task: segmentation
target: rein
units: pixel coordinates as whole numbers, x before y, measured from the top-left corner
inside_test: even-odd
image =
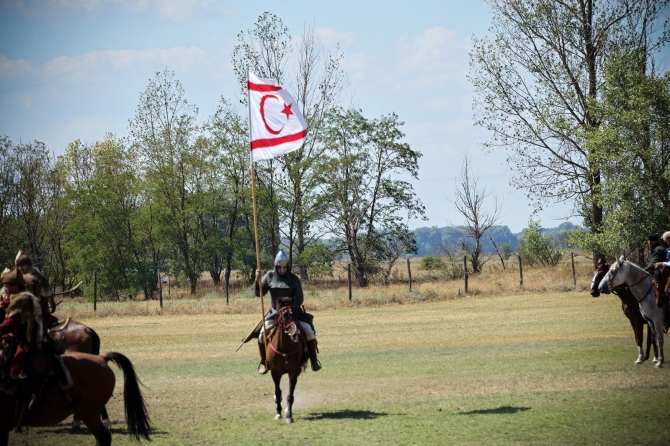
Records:
[[[284,314],[291,309],[288,307],[284,307],[279,310],[277,329],[270,334],[270,338],[280,329],[285,332],[289,327],[293,326],[297,323],[293,320],[285,326]],[[302,347],[302,343],[299,342],[297,347],[293,351],[286,353],[279,351],[271,341],[269,344],[274,353],[283,357],[285,362],[288,363],[288,357],[300,351]]]

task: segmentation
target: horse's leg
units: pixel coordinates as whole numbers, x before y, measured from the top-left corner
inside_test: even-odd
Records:
[[[112,440],[110,431],[105,427],[96,411],[92,411],[90,412],[81,414],[81,418],[91,433],[96,439],[96,446],[111,446]]]
[[[289,392],[287,398],[287,406],[285,415],[286,417],[286,422],[290,424],[293,422],[292,411],[292,405],[294,401],[294,391],[297,383],[298,373],[289,373],[289,384],[290,382]]]
[[[663,351],[663,310],[658,308],[654,300],[648,298],[643,300],[639,303],[641,312],[647,321],[649,327],[652,332],[658,352],[656,367],[663,367],[664,358]]]
[[[644,320],[640,317],[631,317],[627,316],[632,327],[634,332],[635,340],[637,346],[638,352],[638,357],[634,364],[640,364],[644,362],[647,358],[644,357],[643,348],[643,332]]]
[[[275,386],[275,391],[274,398],[276,405],[276,414],[274,418],[276,420],[281,419],[282,415],[281,416],[282,408],[281,404],[282,398],[282,392],[280,387],[280,383],[282,375],[273,369],[272,372],[272,376]]]
[[[106,407],[103,406],[103,408],[101,412],[101,416],[103,425],[108,429],[111,427],[112,423],[106,410]]]
[[[653,337],[652,336],[652,332],[649,326],[647,324],[647,337],[646,356],[647,360],[649,358],[650,350],[650,349],[653,345],[654,355],[653,361],[654,365],[658,360],[658,349],[655,341]]]

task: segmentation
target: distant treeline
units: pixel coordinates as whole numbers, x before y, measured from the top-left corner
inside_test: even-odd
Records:
[[[417,256],[445,254],[443,248],[458,248],[462,239],[468,237],[465,228],[457,226],[439,227],[434,226],[417,228],[414,232],[417,249]],[[489,237],[491,237],[499,249],[504,244],[508,244],[510,252],[517,252],[518,242],[525,232],[514,233],[506,226],[493,226],[485,235],[482,240],[483,254],[496,254]],[[577,227],[570,222],[565,222],[554,228],[542,228],[542,235],[551,238],[556,241],[557,245],[562,248],[568,248],[568,231],[573,230]]]

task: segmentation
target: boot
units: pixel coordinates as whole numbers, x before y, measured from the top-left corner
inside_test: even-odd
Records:
[[[322,367],[320,363],[317,358],[317,341],[318,340],[314,339],[308,342],[309,346],[309,352],[310,356],[311,368],[314,371],[319,371]]]
[[[259,349],[261,360],[259,365],[258,372],[260,374],[265,374],[269,371],[266,365],[266,352],[264,344],[259,344]]]

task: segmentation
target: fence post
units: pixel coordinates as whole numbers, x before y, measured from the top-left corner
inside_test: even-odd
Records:
[[[351,265],[349,262],[348,266],[347,271],[348,269],[348,291],[349,301],[352,301],[352,290],[351,271]]]
[[[97,271],[94,271],[94,285],[93,289],[94,293],[94,313],[97,309]]]
[[[571,263],[572,267],[573,283],[576,289],[576,276],[574,258],[574,252],[571,252]]]
[[[520,255],[517,254],[519,265],[520,282],[520,286],[523,286],[523,276],[522,265],[522,261]]]
[[[409,291],[411,294],[412,290],[412,280],[410,264],[410,260],[408,257],[407,259],[408,276],[409,280]]]
[[[464,256],[463,263],[464,261],[464,292],[467,293],[468,291],[468,277],[467,260],[467,256]]]
[[[162,280],[160,272],[158,272],[157,275],[158,275],[159,291],[159,299],[161,311],[163,308],[163,301],[162,284]]]

